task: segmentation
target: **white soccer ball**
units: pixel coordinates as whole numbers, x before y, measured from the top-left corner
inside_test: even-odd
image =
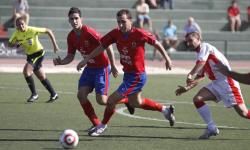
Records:
[[[72,149],[76,147],[77,147],[79,140],[79,138],[77,132],[73,131],[75,130],[70,129],[66,129],[66,131],[65,129],[61,135],[59,140],[62,147],[66,149]]]

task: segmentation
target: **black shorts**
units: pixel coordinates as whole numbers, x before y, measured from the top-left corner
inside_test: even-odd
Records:
[[[45,52],[44,50],[41,50],[37,52],[30,55],[27,55],[27,59],[26,59],[28,63],[32,65],[33,67],[33,71],[35,71],[39,70],[42,66],[42,62],[44,58]]]

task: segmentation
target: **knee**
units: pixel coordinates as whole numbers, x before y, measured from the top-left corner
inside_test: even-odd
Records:
[[[107,105],[107,101],[106,101],[102,99],[103,100],[97,100],[97,103],[100,105]]]
[[[78,92],[77,97],[79,101],[83,102],[87,100],[87,97],[88,95],[84,93]]]
[[[193,99],[193,103],[197,109],[205,105],[205,103],[199,96],[195,96]]]

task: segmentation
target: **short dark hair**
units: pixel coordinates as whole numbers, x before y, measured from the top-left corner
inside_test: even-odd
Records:
[[[71,7],[68,13],[68,18],[71,14],[76,13],[78,13],[81,18],[81,10],[79,8],[75,7]]]
[[[120,17],[125,14],[126,14],[128,19],[132,19],[132,17],[131,12],[127,9],[122,9],[118,11],[116,16],[119,17]]]

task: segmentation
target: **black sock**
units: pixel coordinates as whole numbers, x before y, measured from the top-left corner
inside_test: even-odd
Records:
[[[25,77],[25,79],[32,94],[32,95],[36,95],[37,93],[36,94],[35,84],[32,76],[27,76],[29,77]]]
[[[54,96],[56,94],[48,79],[46,79],[40,82],[44,85],[44,86],[49,92],[51,95],[52,96]]]

